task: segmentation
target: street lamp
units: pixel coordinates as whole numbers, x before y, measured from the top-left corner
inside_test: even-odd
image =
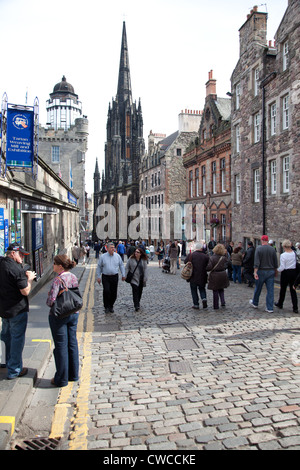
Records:
[[[262,88],[262,167],[263,189],[263,232],[263,236],[266,232],[266,162],[265,153],[266,131],[266,124],[265,101],[265,87],[276,78],[277,72],[274,71],[268,75],[262,80],[260,84],[260,88]]]

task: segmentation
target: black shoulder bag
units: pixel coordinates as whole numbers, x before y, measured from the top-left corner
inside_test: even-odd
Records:
[[[60,290],[55,301],[51,307],[50,314],[52,314],[58,318],[64,318],[70,315],[79,311],[83,307],[83,302],[81,294],[78,287],[68,288],[62,278],[60,278],[64,288]]]
[[[129,270],[125,279],[125,282],[130,283],[131,283],[132,280],[135,272],[139,264],[140,260],[137,263],[137,264],[133,272],[132,272]]]

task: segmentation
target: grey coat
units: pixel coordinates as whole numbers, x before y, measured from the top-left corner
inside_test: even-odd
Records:
[[[145,287],[148,278],[147,265],[147,261],[141,259],[139,265],[135,271],[131,283],[138,286],[142,279]],[[126,265],[125,272],[125,278],[129,270],[133,272],[137,265],[137,260],[134,258],[129,258]]]

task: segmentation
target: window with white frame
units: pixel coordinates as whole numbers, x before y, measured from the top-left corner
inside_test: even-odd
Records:
[[[289,192],[290,180],[290,174],[289,176],[290,170],[290,160],[289,156],[285,156],[282,161],[283,165],[282,164],[283,176],[283,193],[287,193]]]
[[[194,197],[193,196],[193,172],[192,169],[189,173],[189,188],[190,198]]]
[[[196,168],[195,173],[195,187],[196,195],[198,198],[199,194],[199,168]]]
[[[206,194],[206,167],[204,166],[202,166],[202,171],[201,169],[202,175],[202,195],[205,196]]]
[[[202,237],[205,241],[206,227],[206,215],[207,214],[203,213],[203,228]]]
[[[239,153],[240,151],[240,128],[239,124],[235,126],[235,139],[236,153]]]
[[[282,126],[283,130],[285,130],[289,128],[289,95],[287,95],[282,98]]]
[[[222,158],[220,161],[221,180],[221,190],[222,192],[226,192],[226,181],[225,164],[225,158]]]
[[[224,242],[226,239],[226,216],[225,214],[221,214],[221,226],[222,238]]]
[[[254,115],[253,123],[254,127],[254,143],[256,143],[260,141],[260,114],[258,113]]]
[[[276,114],[277,110],[276,107],[276,103],[272,103],[270,106],[270,135],[272,136],[276,134]]]
[[[216,161],[212,162],[212,193],[215,194],[217,193],[217,189],[216,172]]]
[[[254,202],[259,202],[260,200],[260,173],[259,169],[255,169],[253,174],[254,192]]]
[[[277,186],[277,165],[276,160],[272,160],[270,163],[270,191],[272,195],[276,194]]]
[[[237,83],[235,90],[235,99],[236,97],[235,106],[236,110],[239,109],[240,105],[240,83]]]
[[[284,44],[283,42],[283,71],[287,70],[287,69],[289,65],[289,53],[288,42],[287,40]]]
[[[258,67],[256,68],[255,68],[253,72],[254,88],[254,96],[257,96],[259,92],[259,71]]]
[[[58,146],[52,146],[51,149],[51,157],[52,163],[59,163],[60,161],[60,147]]]
[[[240,175],[238,174],[239,175],[235,175],[235,202],[238,204],[240,204],[241,198],[241,190]]]

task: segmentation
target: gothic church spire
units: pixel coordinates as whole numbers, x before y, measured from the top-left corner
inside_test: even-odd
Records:
[[[118,84],[117,99],[119,103],[124,102],[129,99],[129,102],[132,103],[132,96],[131,83],[129,61],[129,57],[127,43],[127,39],[125,21],[123,23],[122,41],[120,59],[119,73]]]

